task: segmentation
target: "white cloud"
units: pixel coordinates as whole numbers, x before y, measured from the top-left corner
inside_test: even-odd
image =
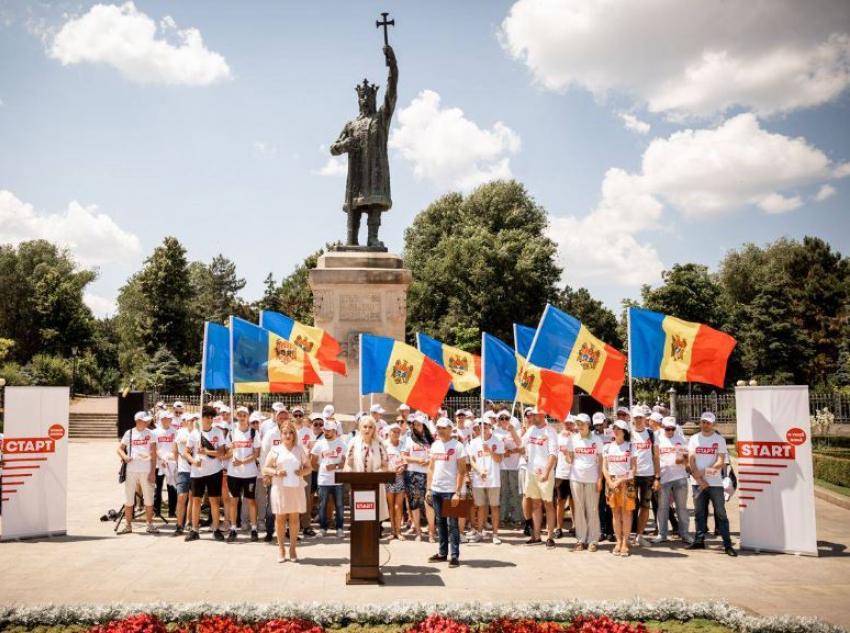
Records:
[[[521,143],[519,135],[502,122],[497,122],[489,129],[482,129],[458,108],[445,108],[441,106],[439,93],[425,89],[405,108],[400,109],[398,116],[398,125],[392,132],[389,144],[398,151],[401,157],[410,162],[417,177],[431,180],[441,189],[455,188],[466,191],[490,180],[511,178],[510,155],[519,151]]]
[[[613,167],[606,173],[602,184],[600,202],[587,217],[553,218],[549,234],[558,244],[568,282],[581,284],[600,279],[625,286],[636,286],[657,281],[663,265],[653,244],[640,242],[641,234],[650,231],[656,234],[670,221],[662,222],[662,215],[667,208],[689,220],[710,220],[755,206],[768,214],[784,213],[802,206],[803,200],[794,190],[834,179],[841,170],[821,151],[800,138],[793,138],[765,131],[753,114],[741,114],[712,129],[686,130],[652,140],[643,156],[641,170],[634,174]]]
[[[623,121],[626,129],[644,135],[648,133],[651,128],[650,124],[637,118],[635,115],[628,113],[620,113],[620,117]]]
[[[324,166],[320,169],[314,172],[314,173],[325,176],[338,177],[343,177],[347,175],[347,161],[341,156],[329,156]]]
[[[84,63],[105,64],[115,67],[126,78],[142,84],[150,83],[196,85],[208,85],[231,78],[231,71],[223,56],[206,48],[200,33],[195,27],[180,30],[170,16],[163,17],[158,31],[156,22],[144,13],[137,10],[132,1],[119,6],[96,4],[84,16],[68,19],[53,39],[48,54],[65,65]]]
[[[84,293],[83,299],[86,304],[92,311],[96,318],[101,318],[108,317],[116,314],[118,310],[118,306],[116,301],[91,293]]]
[[[814,200],[820,202],[824,201],[832,197],[837,193],[836,188],[828,184],[823,184],[814,197]]]
[[[5,104],[1,98],[0,101],[0,107],[4,106]]]
[[[583,87],[602,99],[611,91],[628,95],[653,112],[664,112],[672,117],[707,116],[741,105],[762,115],[815,106],[836,99],[850,84],[850,13],[845,0],[822,0],[815,5],[797,0],[747,0],[716,2],[700,0],[654,0],[647,2],[613,2],[606,0],[517,0],[502,24],[501,42],[511,55],[525,63],[539,83],[551,90],[564,90],[572,86]]]
[[[73,200],[64,211],[56,213],[37,213],[31,204],[23,202],[7,190],[0,190],[0,243],[16,245],[27,240],[44,239],[63,247],[68,247],[77,261],[84,266],[98,266],[106,264],[135,264],[141,256],[141,245],[138,237],[120,228],[108,215],[99,212],[95,205],[85,207]]]
[[[275,146],[262,141],[255,141],[253,145],[254,149],[260,154],[268,156],[273,156],[277,154],[277,149]]]

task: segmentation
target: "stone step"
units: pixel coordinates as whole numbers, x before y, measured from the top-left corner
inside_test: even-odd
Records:
[[[117,415],[113,413],[71,413],[69,420],[69,437],[83,439],[117,439],[117,434],[118,424]]]

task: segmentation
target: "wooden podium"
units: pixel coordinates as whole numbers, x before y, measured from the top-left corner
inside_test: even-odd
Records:
[[[353,472],[336,472],[335,477],[336,483],[351,484],[350,551],[350,570],[346,576],[346,584],[383,584],[383,578],[379,568],[380,506],[380,485],[394,482],[397,474],[393,472],[363,473]]]

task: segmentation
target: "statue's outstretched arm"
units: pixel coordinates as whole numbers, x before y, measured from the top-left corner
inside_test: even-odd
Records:
[[[383,107],[385,117],[388,122],[391,118],[396,104],[397,95],[398,69],[397,61],[393,50],[391,46],[385,46],[383,49],[389,71]]]

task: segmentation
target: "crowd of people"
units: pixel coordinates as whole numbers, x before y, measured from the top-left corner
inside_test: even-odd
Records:
[[[618,408],[612,421],[603,413],[570,415],[557,429],[535,407],[524,408],[521,420],[489,403],[479,418],[466,408],[456,411],[453,420],[444,409],[433,419],[402,404],[395,420],[387,421],[381,404],[357,415],[349,433],[337,419],[332,405],[308,415],[304,408],[274,403],[271,418],[241,405],[233,412],[223,401],[204,406],[199,413],[187,413],[180,401],[169,408],[160,403],[153,413],[139,412],[119,443],[118,453],[125,465],[125,533],[132,532],[134,508],[144,506],[146,533],[157,534],[154,516],[162,516],[165,491],[168,516],[177,520],[172,536],[198,541],[203,515],[207,514],[214,540],[235,542],[240,528],[248,532],[250,541],[259,542],[261,526],[267,543],[278,542],[278,562],[297,561],[298,538],[344,538],[345,487],[334,479],[338,471],[396,473],[395,481],[382,487],[378,514],[390,540],[428,540],[439,549],[428,561],[460,565],[461,542],[502,544],[501,530],[522,530],[528,544],[555,548],[557,539],[574,534],[573,551],[596,552],[603,541],[613,542],[613,555],[628,557],[633,551],[670,541],[673,533],[690,549],[705,549],[710,504],[726,555],[735,556],[725,506],[729,491],[729,456],[724,438],[715,429],[715,415],[702,413],[699,432],[686,439],[680,424],[661,407]],[[689,529],[688,493],[694,503],[695,533]],[[647,533],[651,509],[654,513],[655,535],[649,541]],[[449,511],[470,498],[469,511]],[[564,530],[566,512],[570,512],[572,530]]]

